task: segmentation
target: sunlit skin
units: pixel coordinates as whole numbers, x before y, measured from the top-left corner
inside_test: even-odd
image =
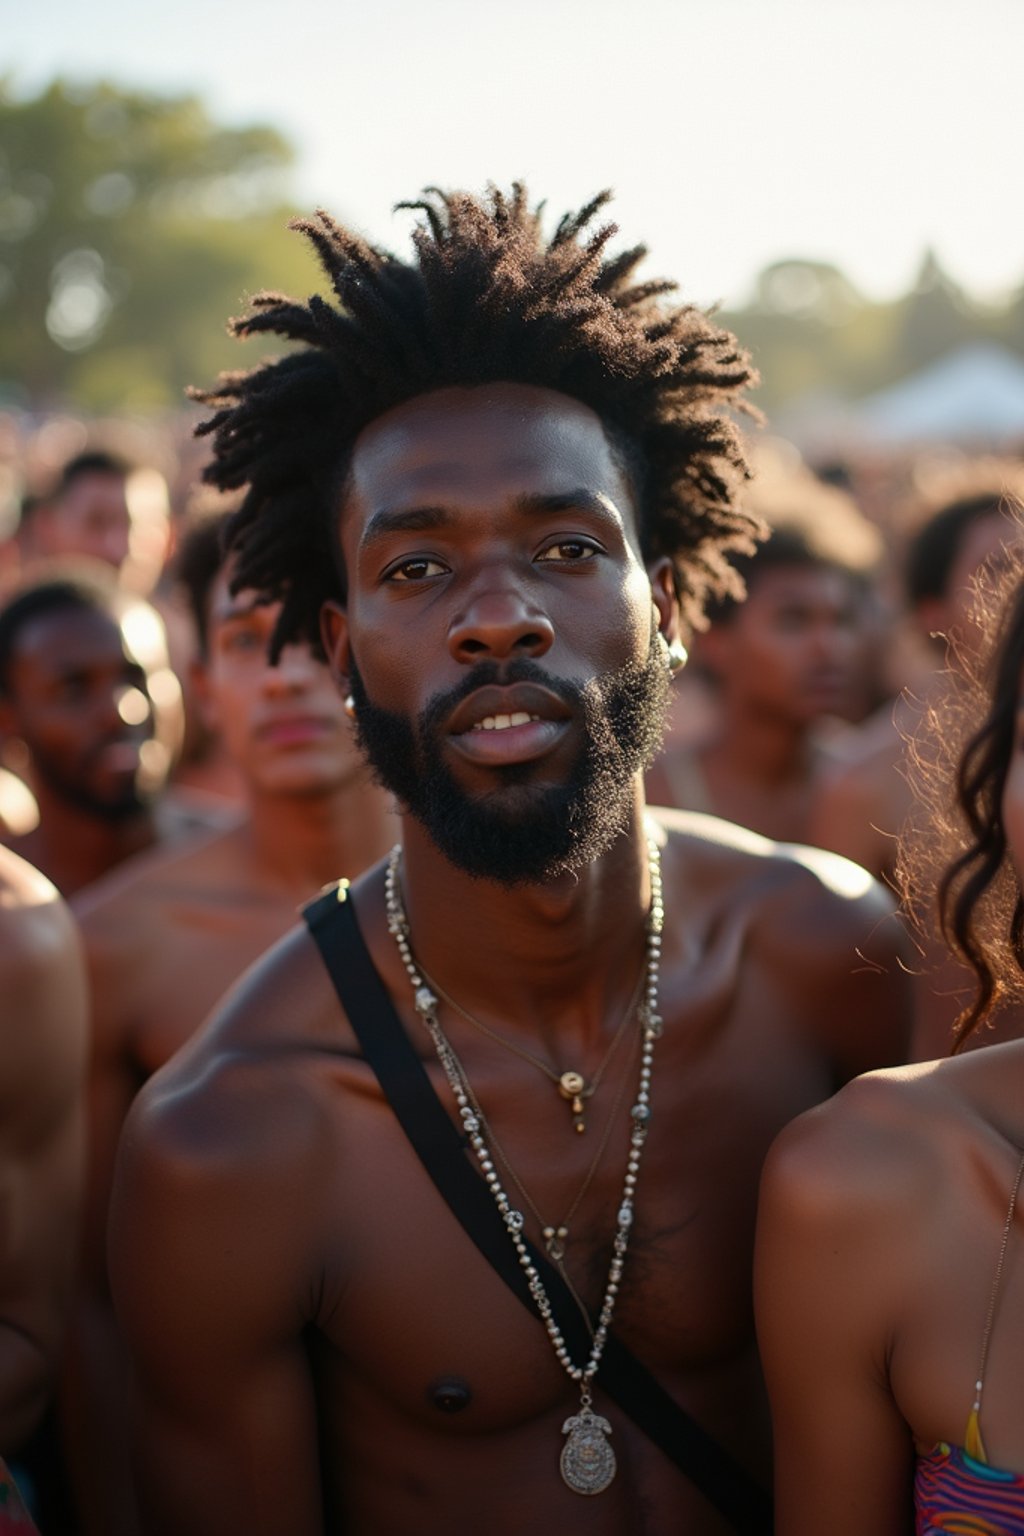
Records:
[[[915,1454],[928,1457],[938,1445],[965,1446],[1009,1199],[1024,1147],[1024,1040],[986,1045],[950,1059],[869,1075],[787,1129],[771,1152],[763,1179],[756,1268],[759,1331],[776,1426],[777,1536],[863,1536],[908,1536],[916,1528],[911,1503]],[[1024,1348],[1024,1202],[1019,1199],[1008,1243],[981,1397],[980,1427],[989,1466],[1024,1478],[1024,1422],[1020,1410],[1020,1361]],[[1024,864],[1024,697],[1017,698],[1015,746],[1000,798],[1009,852],[1019,877]],[[1007,939],[979,908],[976,931],[991,945]],[[943,1502],[949,1519],[968,1518],[952,1491]],[[1008,1513],[993,1529],[1017,1529],[1020,1516]]]
[[[73,1320],[63,1403],[64,1429],[85,1530],[115,1536],[137,1530],[127,1454],[129,1421],[123,1357],[111,1308],[105,1255],[107,1214],[115,1153],[126,1114],[140,1084],[173,1056],[243,971],[291,927],[299,904],[342,871],[353,877],[383,854],[397,835],[385,795],[372,784],[329,670],[304,646],[287,647],[277,667],[268,662],[268,644],[280,607],[256,604],[249,593],[230,594],[228,570],[220,571],[206,605],[207,654],[196,663],[193,685],[210,726],[222,734],[228,760],[238,770],[244,797],[239,822],[228,831],[144,860],[88,892],[76,905],[89,963],[93,1028],[90,1080],[90,1154],[84,1229],[84,1275]]]
[[[9,850],[0,849],[0,1122],[0,1186],[5,1194],[0,1226],[0,1456],[10,1459],[21,1449],[44,1410],[55,1381],[60,1343],[66,1323],[74,1263],[74,1236],[82,1189],[82,1097],[88,1026],[83,968],[74,925],[51,883]]]
[[[285,1508],[293,1536],[487,1528],[497,1536],[539,1528],[618,1536],[642,1515],[650,1535],[720,1536],[726,1525],[599,1389],[596,1403],[611,1421],[620,1474],[604,1495],[582,1500],[558,1476],[562,1423],[579,1402],[541,1330],[455,1226],[383,1104],[309,937],[299,928],[254,970],[213,1022],[147,1089],[128,1129],[114,1205],[111,1254],[115,1299],[138,1366],[139,1480],[149,1532],[273,1532]],[[767,1475],[767,1427],[751,1328],[750,1269],[754,1200],[760,1162],[776,1129],[856,1069],[901,1054],[903,995],[884,898],[858,873],[842,895],[827,855],[818,874],[719,823],[667,815],[662,854],[668,913],[660,997],[666,1021],[654,1072],[655,1123],[645,1156],[616,1328],[665,1383],[756,1475]],[[503,384],[420,396],[378,418],[358,438],[338,512],[349,594],[323,616],[328,653],[342,691],[356,663],[369,699],[412,717],[487,661],[529,656],[552,677],[584,680],[646,657],[653,620],[671,638],[676,620],[666,564],[643,565],[631,492],[596,415],[548,389]],[[558,1066],[593,1074],[622,1018],[643,965],[648,894],[639,774],[624,803],[622,835],[578,873],[515,889],[456,869],[417,822],[403,816],[403,887],[417,959],[463,1004],[516,1045]],[[574,1219],[567,1269],[591,1309],[600,1304],[631,1123],[622,1105],[638,1069],[635,1037],[607,1071],[580,1136],[554,1086],[531,1064],[445,1009],[442,1021],[517,1173],[542,1212],[568,1209],[609,1121],[608,1147]],[[523,814],[537,786],[562,782],[579,749],[581,720],[540,686],[522,702],[499,679],[438,725],[443,760],[469,796],[498,796],[508,814]],[[375,965],[445,1104],[452,1103],[413,1009],[411,988],[386,925],[381,865],[355,883],[350,894]],[[522,703],[541,718],[496,731],[472,729]],[[455,1377],[462,1395],[456,1413],[438,1384]],[[862,967],[853,953],[865,941],[884,968]]]

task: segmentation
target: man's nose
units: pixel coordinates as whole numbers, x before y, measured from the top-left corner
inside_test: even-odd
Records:
[[[292,644],[284,648],[276,665],[272,666],[268,663],[265,669],[263,685],[265,690],[270,693],[302,691],[310,686],[314,677],[317,664],[307,646]]]
[[[451,653],[458,662],[471,663],[482,659],[537,658],[549,651],[554,639],[553,626],[547,616],[527,601],[525,595],[513,589],[492,585],[474,594],[450,624],[448,640]]]

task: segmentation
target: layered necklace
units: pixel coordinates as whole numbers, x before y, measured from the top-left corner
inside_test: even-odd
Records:
[[[646,962],[637,1016],[642,1035],[638,1091],[630,1113],[632,1122],[623,1191],[617,1215],[607,1282],[587,1361],[577,1364],[571,1357],[523,1233],[525,1216],[511,1202],[491,1155],[492,1148],[511,1173],[522,1194],[527,1195],[486,1124],[466,1073],[441,1027],[438,1015],[439,998],[418,966],[411,949],[408,923],[400,895],[401,846],[391,851],[386,880],[387,923],[413,988],[415,1007],[429,1033],[473,1151],[514,1246],[534,1302],[560,1365],[580,1390],[580,1410],[564,1421],[560,1468],[563,1479],[572,1491],[589,1496],[605,1491],[616,1474],[616,1458],[607,1438],[611,1431],[610,1421],[592,1410],[592,1388],[604,1350],[621,1283],[632,1224],[639,1167],[651,1117],[650,1094],[654,1047],[663,1027],[657,1010],[661,944],[664,916],[659,846],[650,830],[646,835],[652,897],[646,921]],[[583,1187],[587,1189],[597,1164],[593,1163]],[[562,1253],[553,1254],[561,1269]],[[529,1197],[526,1202],[541,1220]]]
[[[421,965],[420,972],[423,980],[438,997],[479,1031],[503,1047],[535,1067],[554,1083],[560,1095],[569,1105],[575,1131],[580,1134],[586,1131],[585,1104],[597,1090],[636,1012],[644,979],[642,975],[604,1056],[591,1079],[587,1079],[580,1071],[570,1070],[559,1072],[542,1059],[501,1034],[471,1013],[425,972]]]

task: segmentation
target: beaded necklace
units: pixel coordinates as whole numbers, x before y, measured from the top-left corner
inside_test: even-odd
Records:
[[[424,980],[411,951],[408,923],[399,896],[400,845],[390,855],[386,881],[387,922],[413,989],[415,1007],[429,1033],[475,1155],[519,1258],[534,1302],[560,1365],[580,1389],[580,1410],[564,1421],[560,1468],[563,1479],[572,1491],[589,1496],[605,1491],[615,1477],[616,1459],[607,1437],[612,1432],[609,1421],[592,1410],[592,1392],[618,1296],[632,1224],[638,1172],[651,1114],[649,1104],[654,1046],[663,1028],[657,1010],[661,944],[664,915],[659,846],[654,835],[648,830],[647,843],[652,898],[646,922],[647,944],[646,983],[637,1014],[643,1030],[638,1092],[630,1113],[633,1122],[622,1197],[618,1210],[607,1283],[587,1362],[574,1363],[552,1311],[552,1306],[523,1234],[524,1216],[512,1204],[497,1171],[465,1071],[444,1034],[438,1018],[438,998]]]

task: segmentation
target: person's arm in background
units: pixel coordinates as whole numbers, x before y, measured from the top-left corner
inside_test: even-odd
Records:
[[[83,1085],[87,1045],[87,1012],[85,980],[77,934],[67,909],[49,882],[16,856],[0,851],[0,1454],[10,1457],[25,1441],[41,1415],[54,1381],[66,1321],[75,1263],[83,1169]]]
[[[62,1436],[83,1536],[132,1536],[140,1529],[131,1476],[129,1448],[129,1365],[114,1314],[107,1269],[107,1228],[111,1187],[120,1134],[140,1081],[130,1053],[128,1019],[135,988],[125,966],[145,966],[145,945],[133,929],[130,958],[109,931],[117,926],[117,910],[110,916],[85,903],[79,912],[87,958],[92,1027],[87,1078],[87,1154],[80,1256],[60,1386],[60,1408]]]

